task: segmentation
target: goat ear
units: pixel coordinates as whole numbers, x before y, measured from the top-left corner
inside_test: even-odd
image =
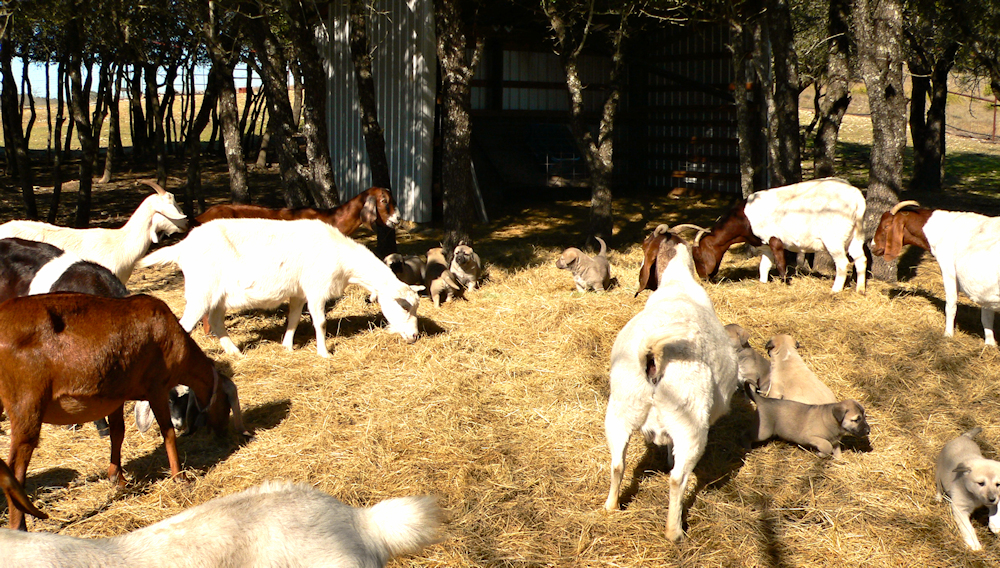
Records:
[[[663,235],[654,232],[654,236],[646,240],[643,244],[644,258],[643,263],[640,269],[639,280],[639,287],[635,295],[636,298],[641,291],[647,289],[654,290],[658,287],[657,277],[656,262],[660,247],[663,240]]]
[[[134,409],[136,425],[139,431],[144,433],[151,427],[154,417],[148,401],[137,401],[135,404]]]
[[[370,196],[366,199],[362,208],[360,216],[362,223],[366,225],[368,228],[373,230],[373,224],[377,218],[378,214],[377,209],[377,201],[374,196]]]
[[[408,312],[410,312],[413,306],[410,302],[404,299],[400,298],[396,298],[396,302],[405,310]]]
[[[898,257],[902,249],[902,242],[904,230],[903,226],[905,219],[906,212],[898,212],[893,218],[887,231],[886,240],[886,244],[883,256],[886,261],[891,261]]]

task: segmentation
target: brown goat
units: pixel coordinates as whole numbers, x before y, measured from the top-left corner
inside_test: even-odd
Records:
[[[191,388],[210,425],[219,434],[224,433],[231,408],[238,431],[248,436],[244,429],[235,384],[218,373],[213,362],[183,329],[167,304],[146,294],[114,299],[73,293],[60,293],[14,298],[0,305],[0,410],[6,410],[10,423],[10,452],[8,461],[17,481],[23,485],[31,455],[38,444],[42,423],[73,424],[108,417],[112,449],[108,473],[110,479],[124,485],[121,467],[121,448],[124,437],[124,401],[147,400],[162,432],[172,476],[179,475],[180,469],[169,407],[169,390],[181,383]],[[23,512],[13,505],[12,494],[6,490],[11,528],[27,529]]]
[[[202,224],[216,219],[227,218],[260,218],[284,220],[305,219],[319,219],[338,229],[346,236],[351,236],[362,224],[374,232],[376,223],[392,228],[398,223],[399,214],[390,191],[384,188],[372,187],[338,207],[330,209],[298,208],[272,209],[256,205],[224,204],[212,206],[195,219]]]

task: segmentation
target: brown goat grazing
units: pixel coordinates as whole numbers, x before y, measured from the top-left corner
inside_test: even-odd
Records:
[[[6,410],[10,423],[10,452],[8,461],[18,482],[23,485],[31,455],[38,444],[42,423],[73,424],[109,417],[111,450],[108,478],[124,485],[121,467],[121,448],[124,437],[124,401],[147,400],[162,432],[172,475],[177,476],[180,470],[169,408],[169,390],[181,383],[191,388],[210,425],[219,434],[224,433],[231,408],[239,432],[249,435],[244,429],[235,384],[218,373],[213,362],[183,329],[167,304],[146,294],[120,298],[104,298],[74,293],[60,293],[14,298],[0,305],[0,411]],[[12,494],[5,490],[8,501],[10,528],[27,529],[22,510],[13,506]]]
[[[399,222],[399,214],[390,190],[384,188],[372,187],[338,207],[330,209],[296,208],[269,209],[263,206],[235,204],[222,204],[213,206],[197,217],[197,221],[202,224],[221,218],[260,218],[284,220],[305,219],[318,219],[338,229],[346,236],[351,236],[362,224],[374,232],[376,223],[392,228]]]

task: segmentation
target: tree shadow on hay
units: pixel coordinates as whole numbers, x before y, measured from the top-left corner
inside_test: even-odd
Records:
[[[34,503],[44,500],[42,494],[68,486],[81,477],[79,472],[73,469],[61,467],[51,467],[33,474],[29,473],[24,484],[25,491]],[[0,499],[0,514],[6,514],[8,510],[6,499]]]
[[[694,468],[694,472],[697,482],[694,491],[684,503],[684,518],[696,499],[699,492],[706,488],[716,488],[724,485],[743,467],[744,457],[748,450],[743,446],[743,436],[751,422],[754,411],[744,397],[738,394],[733,397],[730,412],[711,427],[705,452]],[[671,448],[647,444],[646,451],[633,470],[630,482],[620,495],[620,507],[625,510],[636,496],[643,480],[658,474],[669,475],[674,465],[674,459]]]
[[[187,470],[195,470],[202,473],[224,461],[237,451],[245,442],[237,440],[238,434],[231,425],[224,437],[215,436],[209,429],[205,428],[190,436],[181,436],[177,438],[177,447],[182,469]],[[169,464],[164,446],[161,442],[153,451],[124,463],[123,468],[132,483],[142,480],[149,482],[169,478]],[[246,428],[255,435],[260,431],[273,429],[285,420],[290,413],[291,399],[283,399],[249,407],[243,409],[243,417]]]
[[[973,306],[958,302],[955,321],[955,328],[973,336],[983,337],[983,328],[981,318],[981,307]],[[917,296],[926,299],[941,313],[942,317],[940,324],[941,337],[943,337],[945,322],[944,318],[946,302],[943,298],[922,289],[908,290],[897,288],[892,288],[887,293],[890,299],[895,299],[900,297]],[[960,295],[960,299],[966,297]]]

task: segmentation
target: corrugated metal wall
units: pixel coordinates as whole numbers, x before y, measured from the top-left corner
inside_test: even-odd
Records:
[[[368,36],[373,55],[373,71],[380,122],[385,132],[386,147],[395,198],[403,218],[417,222],[431,222],[431,191],[436,70],[436,57],[432,2],[428,0],[374,0],[374,11],[370,12]],[[353,197],[371,185],[371,175],[361,129],[355,80],[348,42],[347,2],[335,2],[330,5],[329,31],[331,38],[328,50],[328,112],[330,147],[336,179],[343,200]]]
[[[739,153],[734,104],[719,96],[727,93],[733,77],[731,56],[727,50],[728,30],[721,26],[706,26],[693,29],[673,29],[667,37],[651,38],[645,67],[633,68],[628,113],[636,119],[630,122],[628,137],[634,159],[645,155],[644,163],[632,163],[629,167],[641,169],[647,187],[687,187],[739,193]]]

